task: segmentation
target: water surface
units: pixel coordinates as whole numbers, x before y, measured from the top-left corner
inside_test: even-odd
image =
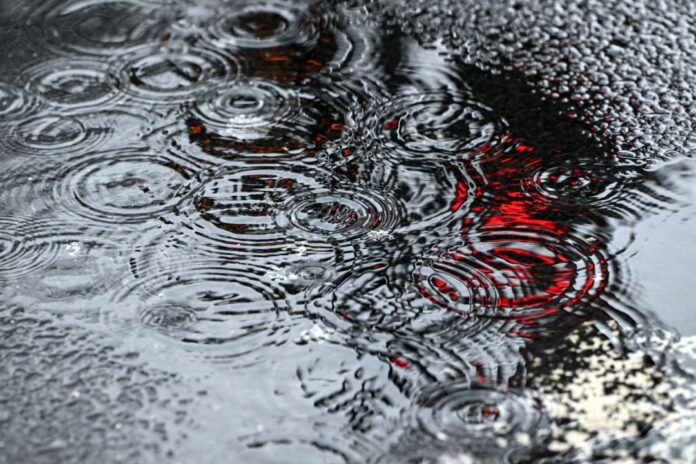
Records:
[[[468,27],[485,28],[490,17],[523,17],[538,7],[532,2],[498,10],[446,3],[427,15],[416,4],[327,2],[109,1],[68,0],[1,4],[0,89],[0,380],[0,462],[315,462],[382,463],[617,462],[692,462],[692,421],[695,320],[690,309],[691,230],[694,226],[694,163],[668,140],[654,142],[655,120],[643,120],[641,144],[621,129],[635,122],[620,112],[638,100],[613,98],[599,119],[594,100],[580,90],[553,92],[537,63],[572,62],[549,37],[546,48],[506,49],[518,30],[511,22],[507,36],[474,34]],[[487,40],[502,45],[498,55],[480,45]],[[593,64],[581,49],[576,62]],[[661,97],[682,89],[676,82]]]

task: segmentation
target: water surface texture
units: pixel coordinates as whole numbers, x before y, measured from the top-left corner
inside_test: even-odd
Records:
[[[695,10],[684,2],[665,2],[653,10],[637,1],[595,2],[333,1],[24,0],[0,5],[0,463],[449,463],[696,462],[696,319],[692,300],[696,206],[693,122]]]

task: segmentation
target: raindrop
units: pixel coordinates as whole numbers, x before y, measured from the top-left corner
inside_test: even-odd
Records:
[[[190,108],[191,114],[186,123],[186,130],[176,129],[164,138],[169,141],[176,140],[179,146],[185,146],[193,142],[205,154],[214,159],[228,160],[275,157],[287,159],[307,157],[314,155],[317,149],[339,138],[343,129],[343,121],[351,95],[338,97],[318,89],[307,91],[282,87],[270,81],[261,79],[246,79],[229,85],[225,85],[209,95],[209,99],[192,104]]]

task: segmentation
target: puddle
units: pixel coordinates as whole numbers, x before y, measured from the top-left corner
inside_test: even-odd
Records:
[[[668,73],[658,54],[692,50],[683,29],[692,22],[676,4],[657,14],[642,6],[633,14],[620,8],[599,16],[601,5],[552,9],[533,2],[492,5],[442,1],[423,9],[419,2],[251,2],[107,1],[69,0],[1,5],[0,120],[0,332],[0,383],[0,462],[158,462],[491,463],[623,461],[692,462],[691,424],[694,317],[689,296],[693,202],[688,77],[672,75],[669,85],[640,90],[648,70]],[[598,17],[606,18],[605,30],[633,23],[629,42],[604,33]],[[621,54],[638,43],[638,60],[632,63]],[[558,12],[570,24],[567,35],[553,19]],[[660,103],[670,110],[662,121],[654,116]],[[669,33],[657,19],[665,16],[676,25]],[[520,27],[535,16],[539,25]]]

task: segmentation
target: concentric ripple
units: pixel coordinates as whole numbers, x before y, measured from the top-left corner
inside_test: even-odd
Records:
[[[253,364],[255,357],[263,356],[261,348],[286,342],[281,333],[288,329],[287,308],[283,292],[264,276],[268,269],[238,266],[227,266],[212,260],[193,259],[187,261],[169,262],[167,267],[157,268],[139,268],[138,276],[126,287],[117,293],[114,299],[115,304],[105,308],[101,321],[115,330],[124,330],[136,323],[163,331],[193,353],[201,353],[210,359],[228,363],[237,358],[244,364]]]
[[[23,306],[55,312],[70,313],[89,318],[93,312],[94,306],[99,304],[124,278],[127,268],[121,258],[122,244],[117,241],[111,241],[100,236],[105,234],[95,230],[88,230],[81,225],[77,227],[57,223],[46,229],[35,233],[45,234],[45,238],[37,236],[37,240],[46,240],[51,242],[52,252],[50,262],[40,268],[40,272],[25,275],[12,286],[15,301]]]
[[[391,334],[405,327],[418,327],[422,329],[432,324],[444,324],[446,320],[454,330],[456,324],[461,329],[461,318],[456,314],[436,314],[432,311],[424,311],[422,306],[412,301],[420,296],[402,290],[407,272],[406,266],[394,264],[388,267],[383,259],[358,264],[353,268],[345,269],[343,265],[334,270],[336,277],[325,282],[321,282],[308,293],[305,306],[307,314],[320,320],[329,327],[347,333],[354,333],[363,330],[374,335],[378,332]],[[489,322],[482,320],[482,324],[471,331],[467,336],[471,337],[478,331],[484,329]],[[361,342],[355,338],[352,343]],[[347,260],[348,265],[354,264]]]
[[[108,152],[112,149],[122,149],[123,145],[121,137],[137,137],[143,125],[147,124],[149,116],[136,112],[110,110],[99,112],[91,112],[70,117],[30,121],[32,124],[22,123],[9,134],[10,138],[3,140],[0,133],[0,141],[7,144],[7,152],[16,156],[6,159],[0,172],[0,182],[4,186],[0,191],[0,202],[9,209],[39,211],[47,208],[52,210],[65,202],[63,198],[55,198],[54,189],[68,179],[58,179],[57,175],[73,176],[75,172],[70,172],[70,166],[81,163],[81,158],[94,156],[94,150],[101,152]],[[42,134],[40,124],[38,128],[39,135],[31,146],[18,129],[25,129],[36,123],[55,123],[61,128],[61,121],[67,124],[74,123],[86,130],[73,144],[68,143],[59,151],[53,151],[50,138]],[[39,144],[35,141],[47,142]]]
[[[27,29],[28,38],[55,55],[61,56],[67,53],[82,56],[108,56],[133,49],[148,41],[162,37],[171,21],[169,12],[162,11],[144,2],[138,2],[131,0],[72,0],[70,1],[48,1],[38,8],[29,20],[31,27]]]
[[[582,305],[591,302],[606,286],[608,277],[607,260],[593,244],[568,236],[561,241],[555,236],[532,232],[490,230],[480,232],[433,249],[416,265],[413,278],[419,293],[430,302],[449,311],[482,316],[521,318],[531,323],[537,318],[551,315],[564,311],[582,313]]]
[[[9,121],[15,118],[19,118],[30,113],[35,110],[38,105],[38,99],[34,96],[26,93],[17,86],[13,86],[0,82],[0,117],[3,119],[0,123],[4,126]]]
[[[154,328],[166,330],[181,329],[186,329],[192,326],[197,322],[198,318],[196,311],[189,306],[174,302],[169,304],[165,303],[154,304],[141,312],[140,318],[143,325]]]
[[[13,122],[6,131],[0,133],[0,144],[4,145],[7,152],[13,155],[40,156],[58,158],[69,155],[87,154],[96,148],[105,149],[112,147],[110,143],[115,142],[118,147],[123,145],[122,140],[112,137],[116,134],[134,139],[139,137],[142,127],[149,123],[151,117],[156,117],[156,113],[140,111],[136,109],[92,111],[87,110],[68,114],[58,113],[45,113]]]
[[[470,440],[475,436],[481,438],[490,433],[494,435],[509,437],[518,432],[533,434],[539,429],[539,423],[543,419],[541,403],[537,400],[510,392],[506,393],[498,391],[481,389],[471,389],[466,385],[455,384],[440,386],[424,394],[422,401],[423,408],[417,414],[420,424],[425,432],[435,438],[449,440]]]
[[[170,154],[152,153],[149,148],[142,146],[97,153],[84,157],[78,157],[70,160],[56,177],[55,197],[60,204],[70,212],[86,219],[109,223],[133,223],[146,221],[170,210],[184,199],[188,191],[189,180],[195,175],[196,168],[185,160],[179,159]]]
[[[291,195],[296,189],[321,189],[321,180],[326,179],[329,174],[318,170],[285,170],[277,166],[260,166],[256,168],[244,169],[222,169],[208,177],[192,194],[192,219],[187,226],[192,234],[191,239],[196,241],[204,248],[210,248],[211,252],[237,247],[240,251],[253,252],[262,255],[287,255],[289,242],[282,229],[274,220],[283,206],[283,200]]]
[[[328,241],[349,241],[363,237],[372,232],[382,231],[389,233],[399,226],[404,216],[403,206],[388,193],[358,189],[337,188],[332,189],[324,188],[309,190],[297,189],[276,215],[276,223],[291,235],[308,239]]]
[[[0,215],[0,264],[0,281],[15,280],[40,271],[51,264],[56,258],[61,247],[56,241],[51,239],[51,235],[55,230],[50,222],[36,218],[25,218],[4,213]]]
[[[306,314],[323,327],[335,332],[333,338],[354,347],[382,357],[392,364],[416,375],[411,381],[426,382],[456,378],[476,379],[480,383],[495,385],[507,383],[518,371],[523,362],[520,354],[525,340],[516,334],[521,325],[514,321],[472,317],[422,304],[423,298],[418,292],[409,288],[408,279],[411,266],[406,255],[357,261],[347,259],[334,265],[335,278],[318,283],[307,291],[304,305]],[[367,256],[381,255],[379,251],[373,250]]]
[[[260,79],[249,79],[223,86],[212,94],[208,100],[191,106],[191,116],[187,122],[189,140],[199,145],[204,152],[225,159],[278,156],[282,157],[307,155],[313,150],[339,137],[343,128],[343,118],[346,111],[345,103],[342,99],[316,92],[311,92],[281,87],[271,81]]]
[[[367,129],[369,136],[375,137],[379,141],[383,156],[404,161],[436,161],[471,158],[476,149],[480,149],[494,142],[495,138],[505,127],[505,123],[488,108],[476,101],[445,92],[428,92],[410,95],[404,95],[387,101],[367,117]]]
[[[88,129],[79,117],[48,113],[19,121],[14,125],[2,136],[2,141],[13,154],[34,155],[48,154],[54,156],[89,150],[98,144],[108,130],[101,131]]]
[[[358,159],[352,160],[342,165],[334,166],[334,171],[337,176],[358,180],[374,189],[388,191],[398,197],[404,208],[404,221],[395,231],[400,234],[425,234],[433,239],[437,235],[455,232],[461,228],[461,220],[470,213],[470,208],[477,196],[477,186],[469,171],[476,171],[466,163],[419,164],[415,165],[386,162],[382,159],[365,159],[357,155]]]
[[[277,0],[259,2],[247,1],[240,4],[233,11],[225,10],[225,15],[211,28],[209,40],[217,47],[224,48],[231,47],[245,49],[277,48],[300,45],[305,48],[310,48],[315,44],[319,34],[319,25],[309,5],[290,1]]]
[[[195,16],[194,20],[184,19],[175,25],[183,33],[187,33],[194,24],[199,27],[201,42],[214,48],[228,50],[245,63],[245,70],[249,76],[271,79],[276,82],[297,83],[343,69],[360,72],[361,81],[377,79],[380,56],[378,27],[365,27],[370,21],[368,13],[348,9],[329,2],[272,0],[257,2],[243,1],[238,11],[232,11],[228,8],[192,9],[190,16]]]
[[[199,118],[206,128],[224,137],[232,137],[242,140],[252,141],[266,137],[274,125],[281,124],[285,121],[292,121],[302,112],[302,104],[301,97],[290,89],[286,89],[265,80],[241,81],[235,85],[226,85],[209,101],[195,104],[192,110],[193,116]],[[276,129],[289,131],[290,127]],[[298,126],[307,121],[297,121]]]
[[[98,61],[54,59],[36,64],[22,72],[17,79],[17,83],[24,86],[28,93],[39,96],[50,104],[63,110],[79,110],[89,107],[96,107],[106,103],[117,95],[118,84],[109,74],[107,65]]]
[[[467,384],[455,381],[439,384],[423,391],[418,402],[419,407],[414,409],[410,419],[413,423],[413,438],[420,442],[416,435],[428,437],[435,443],[450,444],[444,449],[465,451],[471,456],[497,456],[500,462],[506,462],[517,453],[531,449],[544,439],[549,432],[549,422],[546,411],[539,399],[524,391],[501,391],[472,388]]]
[[[150,103],[169,104],[194,100],[224,78],[225,85],[231,85],[238,73],[238,64],[230,57],[209,49],[198,47],[194,48],[155,44],[137,48],[127,55],[118,57],[113,64],[113,73],[117,75],[124,86],[124,91],[136,100]]]
[[[622,179],[614,176],[610,170],[591,159],[574,158],[561,163],[546,163],[531,175],[523,180],[523,187],[526,193],[536,200],[557,207],[572,206],[591,207],[596,208],[605,205],[610,205],[621,192]]]

